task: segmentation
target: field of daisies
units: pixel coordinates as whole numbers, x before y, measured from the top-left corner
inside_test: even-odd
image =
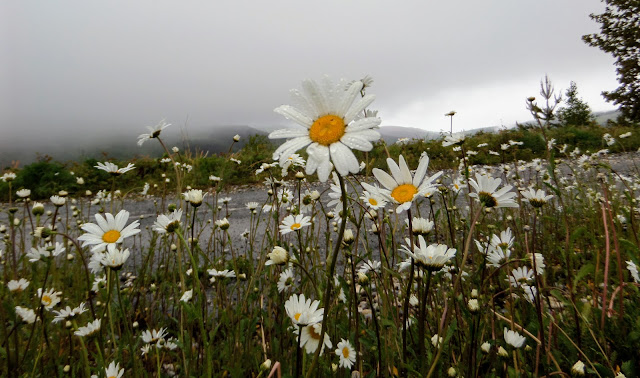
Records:
[[[165,147],[161,134],[168,124],[160,123],[138,137],[138,144],[159,143],[165,151],[163,161],[172,171],[161,176],[161,187],[145,185],[141,195],[121,186],[136,165],[99,162],[93,169],[109,174],[110,182],[97,193],[61,191],[47,200],[30,198],[38,188],[16,187],[22,172],[4,171],[2,179],[10,191],[0,217],[2,278],[0,320],[0,371],[2,376],[81,377],[365,377],[389,376],[464,377],[574,376],[633,377],[640,372],[640,289],[637,197],[640,193],[640,176],[632,154],[625,155],[628,170],[620,171],[607,164],[607,149],[589,152],[559,144],[549,136],[553,109],[528,98],[527,105],[535,119],[544,156],[528,161],[502,159],[502,164],[474,165],[473,158],[484,145],[473,145],[465,134],[447,134],[437,143],[455,157],[454,169],[439,170],[430,166],[430,151],[400,144],[398,155],[387,152],[382,166],[373,167],[368,153],[378,141],[381,120],[372,109],[371,79],[351,81],[304,80],[300,89],[292,91],[292,105],[281,105],[274,110],[297,125],[270,133],[270,139],[284,139],[269,161],[254,169],[265,195],[232,212],[221,188],[221,178],[213,175],[204,180],[210,184],[196,188],[187,185],[191,168],[182,151]],[[145,228],[131,214],[131,201],[144,196],[155,212],[153,225]],[[527,146],[524,141],[509,140],[496,155]],[[631,135],[607,136],[603,142],[610,146]],[[244,211],[243,226],[235,219]]]

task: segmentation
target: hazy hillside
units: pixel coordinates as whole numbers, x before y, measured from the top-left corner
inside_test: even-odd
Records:
[[[131,133],[92,135],[88,140],[86,134],[58,135],[45,138],[30,137],[19,140],[0,140],[0,167],[6,167],[17,161],[20,165],[30,164],[40,156],[48,155],[59,161],[80,160],[93,157],[100,159],[114,158],[127,159],[139,156],[160,156],[163,152],[159,144],[150,140],[141,147],[137,145],[137,136],[144,130],[137,130]],[[235,134],[241,135],[241,142],[237,144],[234,150],[240,149],[249,136],[258,134],[267,135],[272,131],[281,128],[281,126],[261,126],[231,125],[212,127],[208,130],[186,131],[177,127],[168,129],[163,134],[163,139],[168,148],[176,146],[183,150],[187,149],[210,154],[227,151]],[[399,138],[422,139],[438,139],[442,133],[412,127],[394,126],[383,126],[379,129],[383,139],[389,144],[395,143]],[[614,120],[621,114],[618,110],[594,113],[596,122],[601,125],[606,125],[608,120]],[[481,132],[497,132],[501,127],[491,126],[464,131],[470,134]],[[505,128],[514,128],[514,124]]]

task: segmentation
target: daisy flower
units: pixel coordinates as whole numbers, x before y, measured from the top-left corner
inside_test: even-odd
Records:
[[[130,255],[129,249],[121,249],[117,248],[114,244],[109,244],[106,253],[102,256],[101,263],[104,266],[109,268],[113,270],[119,270],[124,264]]]
[[[413,217],[412,222],[412,230],[413,234],[418,235],[426,235],[431,232],[434,228],[434,222],[420,217]],[[408,227],[409,220],[407,218],[405,221]]]
[[[56,242],[55,246],[50,242],[43,246],[36,248],[32,247],[30,251],[25,254],[29,259],[30,262],[35,262],[40,260],[44,258],[56,257],[65,252],[66,248],[64,248],[62,243]]]
[[[21,189],[16,192],[16,195],[21,198],[25,198],[30,196],[31,194],[31,190],[27,189]]]
[[[497,191],[497,187],[501,184],[501,179],[484,175],[476,174],[476,180],[472,179],[468,180],[470,184],[477,193],[470,193],[469,196],[475,198],[487,208],[518,207],[518,204],[513,199],[517,194],[513,192],[508,192],[512,189],[512,185],[507,185]]]
[[[215,269],[208,269],[207,271],[211,277],[210,282],[213,283],[216,281],[216,278],[234,278],[237,276],[236,275],[235,271],[231,271],[226,269],[221,271],[219,271]]]
[[[533,279],[534,274],[533,270],[529,270],[526,266],[520,267],[512,270],[511,275],[507,278],[512,287],[517,287],[526,284]]]
[[[282,224],[279,226],[281,235],[284,235],[291,232],[296,231],[304,227],[311,225],[311,218],[303,214],[299,214],[294,217],[294,215],[289,215],[283,219]]]
[[[55,306],[61,301],[60,295],[63,293],[59,292],[55,292],[53,288],[45,291],[40,287],[37,291],[37,297],[40,298],[41,303],[47,310],[51,310]]]
[[[86,306],[85,308],[85,303],[81,303],[77,308],[72,309],[67,305],[66,308],[59,311],[52,311],[55,315],[54,319],[53,319],[52,323],[57,323],[63,320],[69,319],[81,314],[87,311]]]
[[[356,357],[354,349],[348,340],[343,339],[337,344],[337,348],[335,351],[336,355],[340,357],[339,367],[350,368],[355,363]]]
[[[445,147],[453,145],[462,145],[466,138],[466,136],[464,133],[453,133],[455,134],[445,136],[441,146]]]
[[[270,258],[265,262],[265,266],[272,265],[285,265],[289,260],[289,256],[287,251],[283,248],[279,246],[275,246],[271,252],[266,255]]]
[[[509,330],[505,327],[504,330],[504,338],[506,343],[513,346],[514,348],[518,348],[522,347],[525,343],[526,342],[526,338],[515,331]]]
[[[311,299],[306,299],[303,293],[299,295],[293,294],[285,303],[285,309],[288,315],[291,319],[294,325],[299,326],[304,326],[321,322],[324,312],[324,308],[318,309],[320,302],[316,300],[312,302]]]
[[[116,362],[111,362],[107,368],[105,370],[105,374],[107,378],[121,378],[124,374],[125,370],[124,369],[120,369],[120,365],[115,363]]]
[[[403,251],[415,260],[418,265],[429,271],[440,271],[448,261],[454,257],[456,253],[456,249],[440,244],[432,244],[427,246],[424,236],[420,235],[418,236],[419,242],[419,246],[415,246],[411,248],[407,246],[403,246]],[[410,245],[408,238],[406,243]]]
[[[182,296],[180,300],[180,301],[185,302],[185,303],[190,301],[192,299],[193,293],[193,289],[189,289],[191,290],[186,291]]]
[[[129,212],[125,210],[121,210],[115,217],[110,213],[105,214],[106,219],[99,214],[94,214],[97,224],[91,223],[84,223],[81,227],[86,233],[80,236],[78,240],[83,241],[83,246],[89,245],[93,245],[92,251],[101,251],[105,249],[107,245],[120,243],[126,238],[134,235],[140,232],[138,219],[125,227],[129,216]]]
[[[64,205],[66,202],[66,198],[58,196],[59,195],[52,195],[50,198],[51,202],[57,207],[59,207],[64,206]]]
[[[399,205],[396,211],[399,213],[410,208],[414,199],[418,196],[424,196],[428,189],[432,186],[432,182],[443,173],[439,172],[425,179],[429,159],[427,155],[423,154],[420,159],[418,167],[413,178],[402,154],[399,157],[399,165],[389,157],[387,161],[391,175],[375,167],[372,172],[376,178],[386,189],[380,189],[380,193],[385,196],[389,200]]]
[[[17,177],[15,173],[11,172],[6,172],[8,173],[4,173],[0,178],[2,181],[6,182],[10,182],[14,180]]]
[[[629,260],[630,261],[626,261],[627,268],[629,271],[635,283],[640,283],[640,278],[636,264],[633,261]]]
[[[182,215],[182,209],[176,209],[171,213],[166,215],[162,214],[158,215],[156,222],[154,222],[153,226],[153,230],[159,233],[172,233],[181,226],[180,222]]]
[[[17,316],[19,316],[22,321],[28,324],[33,324],[37,319],[35,312],[31,309],[22,307],[20,306],[16,306],[15,308],[15,312]]]
[[[288,268],[281,273],[277,284],[278,292],[281,293],[287,289],[293,287],[294,279],[294,273],[292,268]]]
[[[166,328],[161,328],[158,330],[147,330],[143,331],[141,337],[142,341],[146,344],[156,344],[156,347],[161,347],[164,343],[164,339],[167,335]]]
[[[147,140],[159,137],[161,132],[166,128],[171,125],[162,120],[157,125],[153,126],[146,126],[149,132],[150,133],[145,133],[138,136],[138,140],[137,142],[138,146],[142,146]]]
[[[189,202],[193,207],[197,207],[201,205],[204,197],[205,197],[207,193],[203,194],[202,190],[196,189],[192,189],[182,194],[185,200],[185,201]]]
[[[536,190],[532,188],[528,188],[527,190],[521,192],[522,196],[534,207],[539,208],[546,204],[549,200],[553,198],[553,195],[547,195],[544,191],[540,189]]]
[[[110,162],[103,162],[105,163],[98,162],[96,166],[95,167],[108,173],[112,175],[113,176],[119,176],[122,174],[134,169],[135,168],[134,164],[130,163],[125,167],[121,168],[120,169],[117,165]]]
[[[310,354],[315,352],[320,345],[320,336],[322,327],[322,323],[316,323],[305,326],[301,328],[302,333],[300,337],[301,347],[303,346],[305,348],[305,352]],[[322,343],[322,348],[319,355],[322,355],[325,348],[326,347],[331,349],[332,345],[328,333],[325,332],[324,339]],[[300,329],[295,329],[293,333],[297,335]]]
[[[284,177],[286,176],[290,167],[301,167],[305,166],[306,162],[299,154],[294,153],[285,159],[284,158],[284,162],[280,164],[282,169],[281,172],[281,176]]]
[[[7,288],[8,288],[10,292],[17,292],[15,291],[21,292],[23,291],[29,286],[30,282],[23,278],[18,279],[20,280],[12,280],[7,283]]]
[[[317,171],[319,180],[326,181],[334,165],[340,175],[359,172],[359,162],[351,150],[370,151],[373,147],[372,142],[380,139],[380,133],[374,129],[380,125],[381,120],[377,117],[361,116],[366,107],[372,103],[375,97],[370,94],[358,99],[364,86],[363,81],[355,81],[345,91],[343,82],[336,84],[326,77],[320,85],[311,79],[302,82],[302,92],[295,90],[291,92],[296,106],[283,105],[275,109],[275,112],[301,125],[305,129],[286,129],[274,131],[268,137],[272,139],[291,138],[275,150],[273,157],[282,167],[290,155],[307,145],[308,160],[306,166],[306,173],[310,175]]]
[[[101,326],[101,319],[96,319],[92,322],[89,322],[86,326],[80,327],[74,332],[75,335],[81,337],[85,337],[90,336],[94,334],[100,330]]]
[[[364,189],[363,194],[360,198],[365,204],[368,207],[373,210],[377,210],[385,207],[387,203],[386,199],[380,192],[380,188],[370,185],[366,183],[361,183]]]

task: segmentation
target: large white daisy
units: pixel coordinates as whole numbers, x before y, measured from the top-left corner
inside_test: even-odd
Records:
[[[138,219],[125,227],[129,217],[129,212],[125,210],[121,210],[115,217],[110,213],[106,213],[104,218],[100,214],[96,214],[95,217],[97,224],[91,223],[86,223],[80,227],[86,232],[77,239],[83,242],[83,246],[88,245],[93,245],[92,251],[102,251],[106,248],[108,244],[115,244],[120,243],[126,238],[134,235],[140,232]]]
[[[363,114],[364,109],[371,104],[376,96],[368,95],[358,99],[364,85],[362,81],[355,81],[345,89],[344,81],[336,84],[326,77],[321,84],[309,79],[302,82],[302,91],[292,90],[292,96],[295,106],[283,105],[275,109],[275,112],[301,125],[305,129],[285,129],[274,131],[268,137],[272,139],[291,138],[279,147],[273,154],[273,159],[279,159],[281,167],[293,153],[306,146],[309,157],[306,166],[306,173],[310,175],[317,171],[319,180],[326,181],[333,167],[342,175],[359,172],[359,162],[351,150],[370,151],[373,147],[371,142],[381,139],[380,133],[374,129],[380,125],[381,119]]]

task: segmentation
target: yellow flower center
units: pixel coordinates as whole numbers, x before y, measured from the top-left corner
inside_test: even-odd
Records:
[[[116,376],[112,376],[114,375],[107,377],[109,378],[116,378]]]
[[[114,243],[119,239],[121,235],[119,231],[115,230],[112,230],[105,232],[102,238],[104,242],[109,243]]]
[[[349,358],[349,349],[346,347],[345,346],[342,350],[342,353],[345,359],[348,358]]]
[[[290,229],[292,230],[296,230],[301,228],[301,224],[299,223],[295,223],[291,225]]]
[[[378,205],[378,201],[373,198],[369,198],[368,202],[373,206],[377,206]]]
[[[301,313],[296,313],[294,316],[295,320],[298,321],[301,315]]]
[[[43,295],[42,298],[42,302],[45,306],[49,306],[52,302],[52,298],[51,297],[47,295]]]
[[[417,189],[414,185],[410,184],[404,184],[395,188],[391,193],[391,197],[395,199],[397,202],[402,203],[409,202],[413,200],[414,195],[418,193]]]
[[[309,130],[309,136],[311,140],[325,146],[328,146],[336,142],[338,142],[345,133],[345,129],[346,127],[344,121],[341,117],[334,115],[326,115],[315,120]]]

